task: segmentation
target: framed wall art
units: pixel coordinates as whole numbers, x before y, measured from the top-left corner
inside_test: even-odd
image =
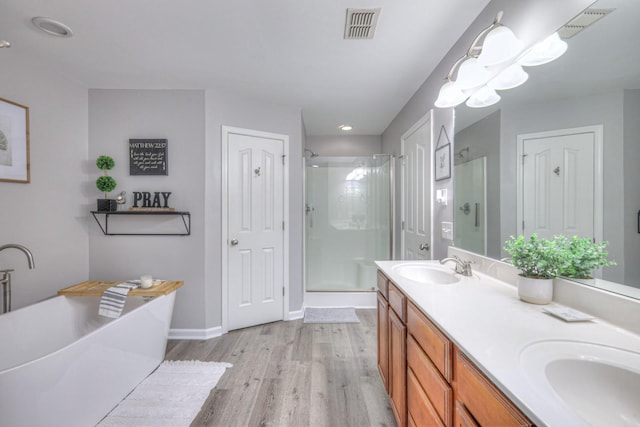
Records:
[[[30,183],[29,118],[29,108],[6,99],[0,98],[0,181],[6,182],[25,183]]]
[[[434,154],[434,167],[435,181],[447,179],[451,177],[451,144],[444,125],[441,128]],[[446,140],[442,141],[443,132]]]
[[[130,171],[130,175],[168,175],[168,143],[167,139],[129,139]]]

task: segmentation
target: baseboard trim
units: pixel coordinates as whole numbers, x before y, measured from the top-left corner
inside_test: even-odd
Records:
[[[221,336],[222,334],[222,329],[221,325],[216,327],[205,329],[170,329],[168,339],[187,340],[205,340]]]
[[[289,312],[288,319],[286,320],[295,320],[302,319],[304,316],[304,306],[301,310]]]

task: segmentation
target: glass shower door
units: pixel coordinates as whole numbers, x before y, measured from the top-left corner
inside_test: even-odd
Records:
[[[454,187],[454,226],[455,234],[454,238],[455,246],[479,254],[486,255],[486,156],[455,165],[454,174],[455,178]]]
[[[306,290],[327,292],[344,291],[371,291],[376,289],[376,267],[373,261],[391,258],[391,240],[390,155],[378,155],[373,157],[316,157],[308,159],[306,167],[305,239],[305,254]]]

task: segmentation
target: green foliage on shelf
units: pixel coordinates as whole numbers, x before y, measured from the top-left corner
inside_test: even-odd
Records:
[[[104,171],[113,169],[114,165],[115,167],[115,162],[110,156],[102,155],[98,157],[96,161],[96,165],[99,169]]]
[[[96,186],[99,191],[104,192],[104,198],[107,199],[108,197],[108,193],[112,191],[116,188],[117,184],[114,178],[108,176],[107,171],[112,169],[115,165],[115,161],[109,156],[104,155],[100,155],[96,161],[96,165],[99,169],[103,171],[104,175],[99,177],[96,181]]]

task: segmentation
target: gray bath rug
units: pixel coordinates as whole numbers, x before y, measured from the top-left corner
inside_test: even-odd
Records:
[[[360,322],[353,307],[335,308],[317,308],[309,307],[305,309],[304,323],[358,323]]]

